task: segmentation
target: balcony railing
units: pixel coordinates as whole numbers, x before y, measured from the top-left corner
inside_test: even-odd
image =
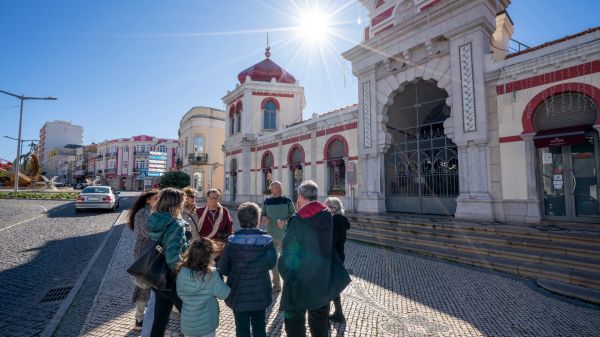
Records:
[[[101,154],[100,154],[96,156],[96,159],[102,159],[105,157]]]
[[[208,164],[208,154],[206,153],[200,153],[198,154],[190,154],[188,158],[188,161],[189,165],[204,165]]]
[[[107,153],[106,156],[107,157],[115,157],[117,153],[115,152],[109,152],[111,153]]]
[[[118,171],[115,169],[107,169],[106,168],[105,173],[110,174],[114,174]]]
[[[147,156],[149,155],[149,151],[134,151],[134,156]]]

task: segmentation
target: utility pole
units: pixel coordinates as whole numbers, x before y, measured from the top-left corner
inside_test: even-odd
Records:
[[[57,100],[57,98],[51,97],[34,97],[24,96],[23,94],[19,95],[4,91],[0,89],[0,92],[5,94],[20,99],[20,111],[19,124],[17,144],[17,158],[15,168],[15,175],[14,192],[18,192],[18,188],[20,172],[21,148],[22,125],[23,105],[25,100]]]

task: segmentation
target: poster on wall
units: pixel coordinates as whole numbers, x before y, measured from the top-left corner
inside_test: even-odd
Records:
[[[545,152],[543,153],[542,154],[542,163],[545,164],[552,164],[553,160],[552,155],[553,154],[549,152]]]

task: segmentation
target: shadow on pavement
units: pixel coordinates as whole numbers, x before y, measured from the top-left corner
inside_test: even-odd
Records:
[[[68,289],[63,293],[53,298],[45,298],[51,289],[73,286],[76,281],[94,254],[98,246],[105,237],[106,231],[95,234],[48,241],[37,247],[3,253],[3,259],[16,264],[24,260],[29,260],[25,263],[16,265],[0,272],[0,324],[3,336],[9,336],[38,335],[46,326],[64,299],[69,293]],[[32,233],[35,229],[25,227],[20,233],[28,239],[34,238],[41,233]],[[34,257],[28,257],[33,253]]]

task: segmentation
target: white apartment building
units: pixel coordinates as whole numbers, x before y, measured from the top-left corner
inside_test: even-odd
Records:
[[[37,149],[37,154],[42,166],[48,157],[48,152],[57,148],[62,148],[67,145],[83,145],[83,126],[75,125],[70,122],[62,121],[50,121],[43,124],[39,132],[39,141]]]

